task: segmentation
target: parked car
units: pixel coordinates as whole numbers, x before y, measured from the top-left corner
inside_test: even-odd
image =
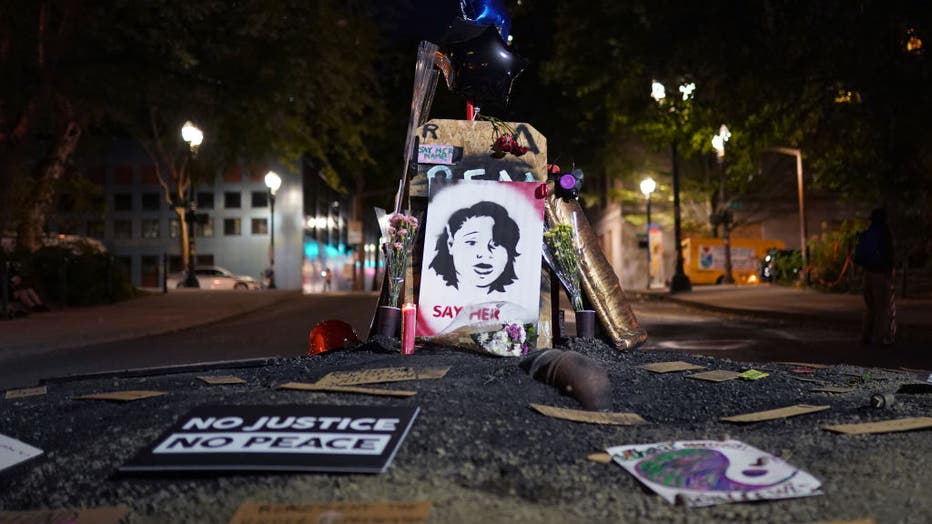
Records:
[[[236,290],[259,289],[259,282],[250,276],[242,275],[237,275],[224,268],[217,266],[195,266],[195,273],[201,289],[232,289]],[[185,274],[184,271],[168,275],[167,282],[167,287],[170,289],[184,287]]]

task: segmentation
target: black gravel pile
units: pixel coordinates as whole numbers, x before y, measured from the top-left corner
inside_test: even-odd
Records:
[[[267,366],[139,377],[98,378],[50,385],[48,395],[0,401],[0,432],[46,451],[41,457],[0,473],[0,510],[127,505],[132,508],[131,522],[227,522],[241,502],[300,503],[335,501],[432,500],[432,522],[802,522],[872,518],[879,522],[932,522],[932,430],[860,436],[839,435],[819,429],[824,425],[932,415],[932,395],[919,388],[895,395],[894,405],[880,409],[869,406],[873,393],[894,393],[905,384],[917,383],[916,373],[840,366],[799,373],[800,366],[787,364],[751,364],[671,352],[618,352],[595,339],[563,339],[558,348],[580,352],[607,367],[612,382],[614,411],[638,413],[649,423],[630,427],[583,424],[548,418],[528,408],[529,402],[578,409],[577,401],[533,379],[518,367],[518,361],[441,348],[422,348],[415,356],[400,356],[394,343],[383,339],[354,349],[314,356],[273,360]],[[281,474],[120,475],[117,468],[160,435],[183,414],[199,405],[305,404],[419,406],[422,410],[388,472],[380,475]],[[824,496],[692,509],[670,505],[644,488],[617,465],[589,462],[586,456],[610,446],[676,440],[734,438],[780,456],[822,480]],[[332,371],[398,366],[451,368],[444,379],[371,386],[417,390],[417,396],[403,399],[334,393],[279,390],[274,386],[289,381],[313,382]],[[716,369],[743,371],[752,368],[771,374],[762,380],[714,383],[685,378],[690,372],[656,374],[637,367],[645,363],[678,359]],[[828,411],[742,426],[718,421],[720,417],[798,404],[832,405]],[[166,390],[168,395],[126,403],[71,399],[87,393],[138,389]],[[247,384],[212,386],[195,379],[204,374],[236,375]],[[829,394],[810,391],[821,384],[855,387],[850,393]]]

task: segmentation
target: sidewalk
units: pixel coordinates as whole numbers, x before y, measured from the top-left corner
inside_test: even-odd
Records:
[[[692,291],[674,294],[663,288],[650,290],[638,289],[625,292],[631,298],[649,298],[667,300],[691,306],[722,312],[755,316],[847,328],[860,329],[865,308],[862,296],[858,294],[836,294],[822,293],[808,289],[761,284],[757,285],[736,285],[694,286]],[[932,298],[898,298],[896,302],[898,334],[910,338],[925,336],[932,337]]]
[[[0,362],[28,355],[36,355],[58,350],[138,338],[187,329],[242,315],[270,305],[300,296],[299,291],[271,290],[244,292],[240,291],[174,290],[166,294],[158,293],[147,294],[117,304],[80,308],[32,314],[27,317],[0,322]]]

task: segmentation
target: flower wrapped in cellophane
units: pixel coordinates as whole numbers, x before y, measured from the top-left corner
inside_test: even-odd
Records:
[[[419,225],[417,217],[396,213],[390,216],[388,220],[387,235],[384,239],[383,249],[388,277],[389,295],[389,306],[398,307],[399,298],[404,281],[408,258],[412,250]]]
[[[507,357],[512,356],[523,356],[536,347],[537,332],[533,324],[514,321],[502,323],[483,323],[464,326],[443,334],[431,337],[428,341],[432,344],[457,347],[488,354]]]
[[[543,253],[545,259],[567,291],[575,311],[580,311],[584,309],[581,291],[579,262],[580,258],[580,250],[576,241],[575,228],[568,224],[558,223],[556,224],[549,224],[543,235],[544,240]]]

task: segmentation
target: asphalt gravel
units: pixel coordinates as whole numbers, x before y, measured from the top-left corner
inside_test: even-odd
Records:
[[[920,387],[895,395],[894,405],[880,409],[869,407],[872,394],[897,392],[901,386],[919,382],[919,372],[838,366],[797,373],[801,366],[773,363],[753,364],[672,352],[636,351],[621,353],[592,338],[560,340],[559,349],[578,351],[607,367],[612,382],[614,411],[639,413],[648,423],[636,426],[603,426],[547,418],[529,408],[529,402],[578,409],[575,399],[531,378],[518,367],[518,359],[493,357],[449,348],[426,347],[406,357],[384,341],[310,357],[274,359],[262,366],[224,369],[215,374],[241,376],[246,384],[210,386],[195,378],[212,370],[141,376],[98,377],[50,384],[47,395],[0,401],[0,433],[45,450],[42,456],[0,473],[0,510],[129,505],[131,523],[227,523],[241,502],[288,503],[390,501],[432,501],[431,523],[554,522],[807,522],[871,518],[880,523],[932,523],[932,430],[846,437],[820,429],[824,425],[932,415],[932,395]],[[421,411],[389,470],[383,474],[275,474],[121,475],[116,470],[192,408],[207,405],[304,404],[419,406]],[[649,491],[617,465],[590,462],[586,456],[610,446],[680,440],[733,438],[779,456],[823,481],[823,495],[805,498],[693,508],[671,505]],[[312,382],[329,372],[395,366],[451,368],[443,379],[393,384],[396,388],[417,390],[415,397],[400,398],[274,389],[277,384],[290,381]],[[762,380],[713,383],[685,378],[686,372],[656,374],[637,367],[642,364],[678,359],[715,369],[742,371],[752,368],[771,374]],[[742,425],[719,422],[719,417],[798,404],[832,405],[830,410],[785,419]],[[165,390],[168,395],[125,403],[72,399],[78,395],[104,391],[137,389]],[[851,385],[855,390],[842,394],[815,393],[813,380],[828,385]]]

